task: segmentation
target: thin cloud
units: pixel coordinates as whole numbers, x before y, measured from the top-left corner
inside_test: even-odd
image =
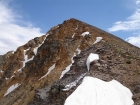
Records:
[[[137,37],[130,37],[125,40],[132,44],[136,46],[140,47],[140,36],[135,36]]]
[[[137,0],[136,2],[137,6],[140,2],[140,0]]]
[[[41,29],[37,27],[35,27],[29,22],[25,22],[26,26],[19,25],[18,23],[23,23],[23,21],[18,18],[23,16],[20,15],[13,12],[15,11],[8,5],[8,2],[4,2],[4,0],[3,0],[1,1],[0,2],[0,12],[1,10],[0,15],[0,55],[5,54],[7,51],[14,50],[19,46],[23,45],[24,44],[31,39],[33,39],[35,37],[43,35],[43,33],[41,33]]]
[[[131,31],[138,34],[136,35],[138,36],[133,36],[132,34],[132,36],[127,38],[126,41],[127,41],[132,44],[136,46],[140,47],[140,32],[139,34],[140,26],[140,0],[135,0],[137,1],[134,1],[136,5],[135,4],[136,9],[132,15],[128,17],[125,21],[119,21],[115,22],[113,26],[110,28],[108,28],[109,33],[110,32],[123,31]]]
[[[119,21],[115,22],[111,28],[108,28],[109,33],[110,32],[121,31],[135,31],[140,29],[140,17],[139,19],[140,15],[140,0],[136,0],[134,1],[135,3],[135,8],[136,8],[133,14],[130,16],[124,21]]]
[[[122,31],[132,31],[139,30],[140,28],[140,17],[139,19],[140,15],[140,9],[138,9],[133,13],[135,14],[133,14],[129,17],[125,20],[127,21],[119,21],[115,22],[113,26],[107,30],[109,30],[109,32]]]

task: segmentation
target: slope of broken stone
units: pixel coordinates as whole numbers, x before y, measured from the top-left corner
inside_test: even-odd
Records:
[[[74,62],[69,72],[67,72],[61,80],[56,81],[48,91],[46,91],[45,90],[48,87],[44,88],[44,91],[46,92],[46,96],[43,101],[39,95],[38,91],[37,91],[35,96],[34,101],[29,104],[30,105],[48,104],[53,105],[63,105],[66,99],[76,88],[81,82],[82,79],[78,82],[76,86],[67,91],[64,91],[66,85],[71,83],[77,79],[81,74],[88,73],[86,74],[100,79],[101,79],[105,81],[109,81],[114,79],[118,81],[122,84],[130,89],[134,95],[134,99],[135,105],[140,104],[139,101],[140,94],[139,96],[140,90],[140,86],[139,88],[140,82],[140,67],[138,64],[140,63],[140,59],[136,59],[140,56],[136,56],[138,50],[136,51],[130,48],[129,45],[129,44],[126,46],[120,46],[119,44],[121,43],[113,43],[116,45],[112,45],[112,41],[108,42],[102,41],[89,48],[84,50],[81,53],[75,57],[74,58]],[[87,58],[90,53],[94,53],[99,54],[100,58],[100,59],[91,63],[90,71],[89,73],[87,72],[86,61]],[[117,51],[120,50],[120,47],[124,47],[121,52],[121,53]],[[131,59],[131,63],[126,62]],[[41,100],[42,101],[37,101],[37,100]],[[117,44],[118,46],[116,47]],[[128,53],[129,51],[129,55]]]

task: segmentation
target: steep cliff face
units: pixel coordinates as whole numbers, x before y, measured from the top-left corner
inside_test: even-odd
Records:
[[[133,95],[133,99],[136,105],[140,104],[139,100],[140,96],[140,60],[139,53],[140,55],[140,49],[108,33],[97,28],[75,19],[70,19],[56,26],[51,29],[44,35],[40,37],[35,38],[31,40],[26,44],[20,47],[14,52],[10,52],[0,57],[0,105],[46,105],[63,105],[67,97],[80,85],[83,78],[88,75],[89,76],[95,77],[105,81],[109,81],[114,79],[118,81],[122,84],[127,87],[132,91]],[[95,61],[91,63],[89,72],[87,69],[86,60],[90,53],[95,53],[99,55],[100,59]],[[65,91],[66,85],[70,84],[75,83],[69,89]]]

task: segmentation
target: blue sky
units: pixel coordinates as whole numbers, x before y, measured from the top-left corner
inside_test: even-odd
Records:
[[[0,54],[3,54],[10,50],[14,50],[19,46],[20,46],[24,44],[31,39],[37,36],[40,36],[44,34],[52,27],[63,22],[63,21],[71,18],[75,18],[79,20],[83,21],[97,27],[109,32],[137,46],[140,46],[140,30],[139,32],[140,26],[140,0],[0,0],[0,13]]]

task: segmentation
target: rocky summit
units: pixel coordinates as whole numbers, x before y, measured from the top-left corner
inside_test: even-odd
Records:
[[[78,88],[82,87],[88,77],[92,78],[91,77],[99,79],[107,83],[108,82],[113,80],[117,81],[122,85],[129,89],[132,93],[132,97],[130,97],[133,101],[135,105],[140,105],[140,49],[111,34],[100,29],[80,21],[72,18],[52,28],[43,36],[34,38],[22,46],[18,47],[16,51],[10,51],[4,55],[0,55],[0,105],[75,105],[73,104],[67,104],[66,100],[75,92],[76,92]],[[90,54],[95,54],[99,55],[94,57],[99,59],[88,59]],[[113,104],[108,104],[104,103],[98,105],[118,105],[117,103]],[[116,94],[112,92],[112,96],[116,96]],[[88,90],[92,92],[92,88]],[[86,104],[80,104],[83,105],[88,105]],[[91,86],[95,83],[93,82]],[[125,103],[121,105],[126,105]],[[118,91],[121,92],[121,90]],[[73,100],[70,101],[73,102]]]

